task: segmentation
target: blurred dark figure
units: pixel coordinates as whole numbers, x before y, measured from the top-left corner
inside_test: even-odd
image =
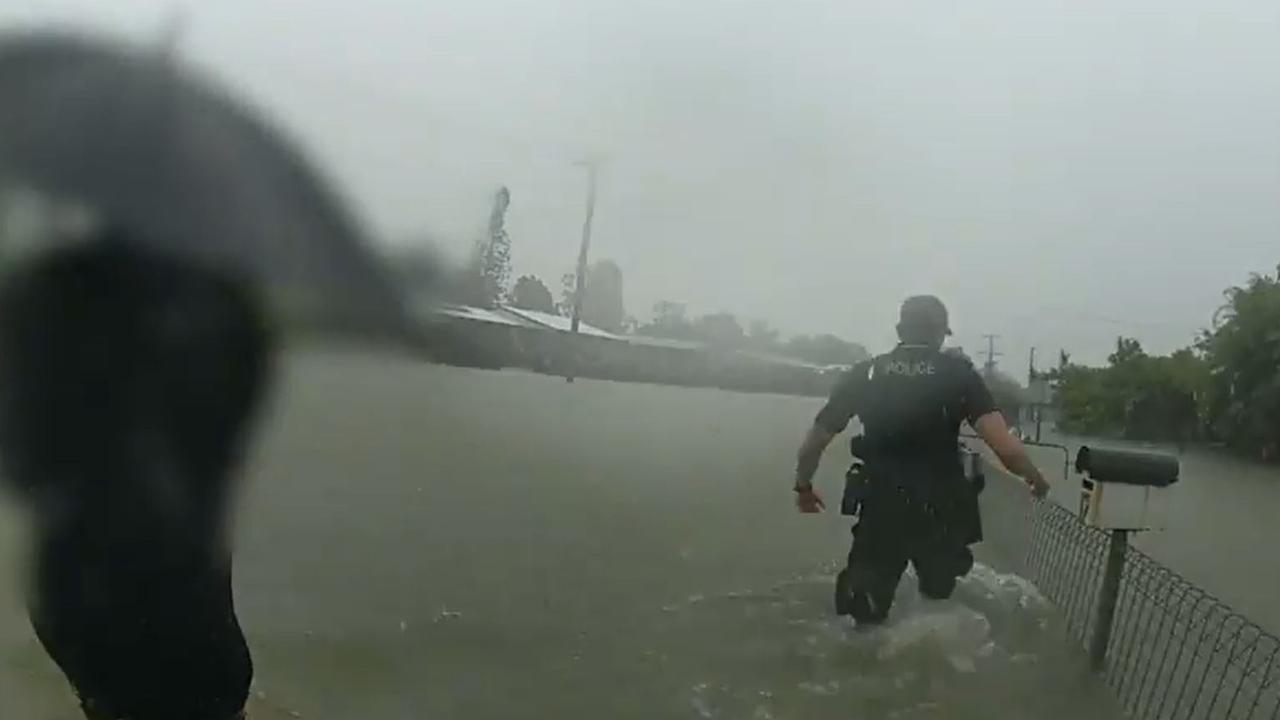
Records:
[[[242,715],[252,675],[251,658],[234,611],[227,520],[239,460],[271,376],[273,341],[255,292],[245,283],[141,247],[119,231],[99,231],[82,244],[53,250],[15,271],[0,289],[0,440],[4,476],[28,503],[36,521],[35,566],[29,610],[38,638],[72,683],[90,720],[228,720]]]
[[[187,66],[179,55],[106,37],[33,30],[0,33],[0,183],[102,219],[128,231],[101,231],[77,246],[50,249],[13,269],[0,290],[0,471],[27,499],[38,528],[30,614],[40,639],[78,691],[90,718],[145,720],[226,720],[241,714],[252,674],[250,658],[234,612],[226,522],[237,464],[271,375],[273,339],[254,287],[273,290],[272,312],[304,326],[374,341],[414,341],[400,293],[339,193],[274,123],[227,88]]]

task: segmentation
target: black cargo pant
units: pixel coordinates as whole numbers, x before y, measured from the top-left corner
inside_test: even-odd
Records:
[[[971,571],[974,559],[968,545],[978,539],[976,497],[963,480],[957,479],[954,485],[939,493],[936,487],[927,492],[918,487],[905,487],[891,482],[872,482],[870,491],[862,501],[847,567],[836,577],[836,613],[852,616],[860,625],[882,623],[887,617],[902,575],[909,563],[915,568],[920,594],[932,599],[946,599],[953,593],[958,579]]]
[[[32,621],[40,641],[74,687],[87,720],[230,720],[242,714],[253,672],[251,656],[235,614],[232,595],[229,557],[214,566],[192,560],[171,568],[158,568],[150,554],[129,559],[147,570],[136,572],[126,566],[120,548],[113,548],[110,557],[96,560],[77,547],[42,558],[38,584],[40,602],[32,608]],[[62,564],[50,568],[50,560]]]

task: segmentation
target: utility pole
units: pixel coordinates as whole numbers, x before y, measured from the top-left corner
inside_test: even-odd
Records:
[[[594,160],[586,160],[577,164],[585,166],[587,173],[587,186],[586,209],[576,270],[576,280],[571,321],[571,361],[568,374],[566,378],[567,382],[573,382],[578,358],[577,353],[578,346],[577,337],[579,331],[583,301],[586,287],[586,273],[597,190],[598,166]]]
[[[990,379],[994,374],[996,363],[996,358],[1003,354],[995,350],[995,341],[1001,336],[994,334],[986,334],[982,336],[987,340],[987,349],[985,353],[986,359],[984,363],[984,373],[986,378]]]
[[[1035,364],[1036,347],[1032,347],[1029,354],[1028,377],[1028,388],[1031,401],[1032,418],[1035,424],[1035,442],[1041,442],[1042,419],[1041,417],[1043,401],[1042,392],[1043,383],[1038,379]]]

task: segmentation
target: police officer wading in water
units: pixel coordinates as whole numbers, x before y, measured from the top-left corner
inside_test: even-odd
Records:
[[[842,511],[859,515],[846,569],[837,576],[836,612],[852,616],[861,625],[885,621],[899,581],[909,561],[914,566],[922,595],[935,599],[947,599],[974,562],[968,546],[982,538],[976,488],[965,478],[958,451],[959,424],[967,420],[1008,469],[1022,478],[1039,499],[1050,489],[1019,441],[1008,428],[982,378],[966,358],[941,352],[943,341],[950,333],[947,309],[936,296],[914,296],[903,302],[897,331],[901,342],[893,351],[858,365],[839,382],[800,447],[795,481],[796,505],[802,513],[820,513],[826,505],[811,483],[825,448],[857,415],[865,430],[850,443],[856,463],[849,473]]]

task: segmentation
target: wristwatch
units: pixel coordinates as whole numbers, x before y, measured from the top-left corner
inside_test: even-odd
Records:
[[[812,492],[814,488],[811,482],[804,483],[796,483],[793,488],[793,492],[800,494]]]

